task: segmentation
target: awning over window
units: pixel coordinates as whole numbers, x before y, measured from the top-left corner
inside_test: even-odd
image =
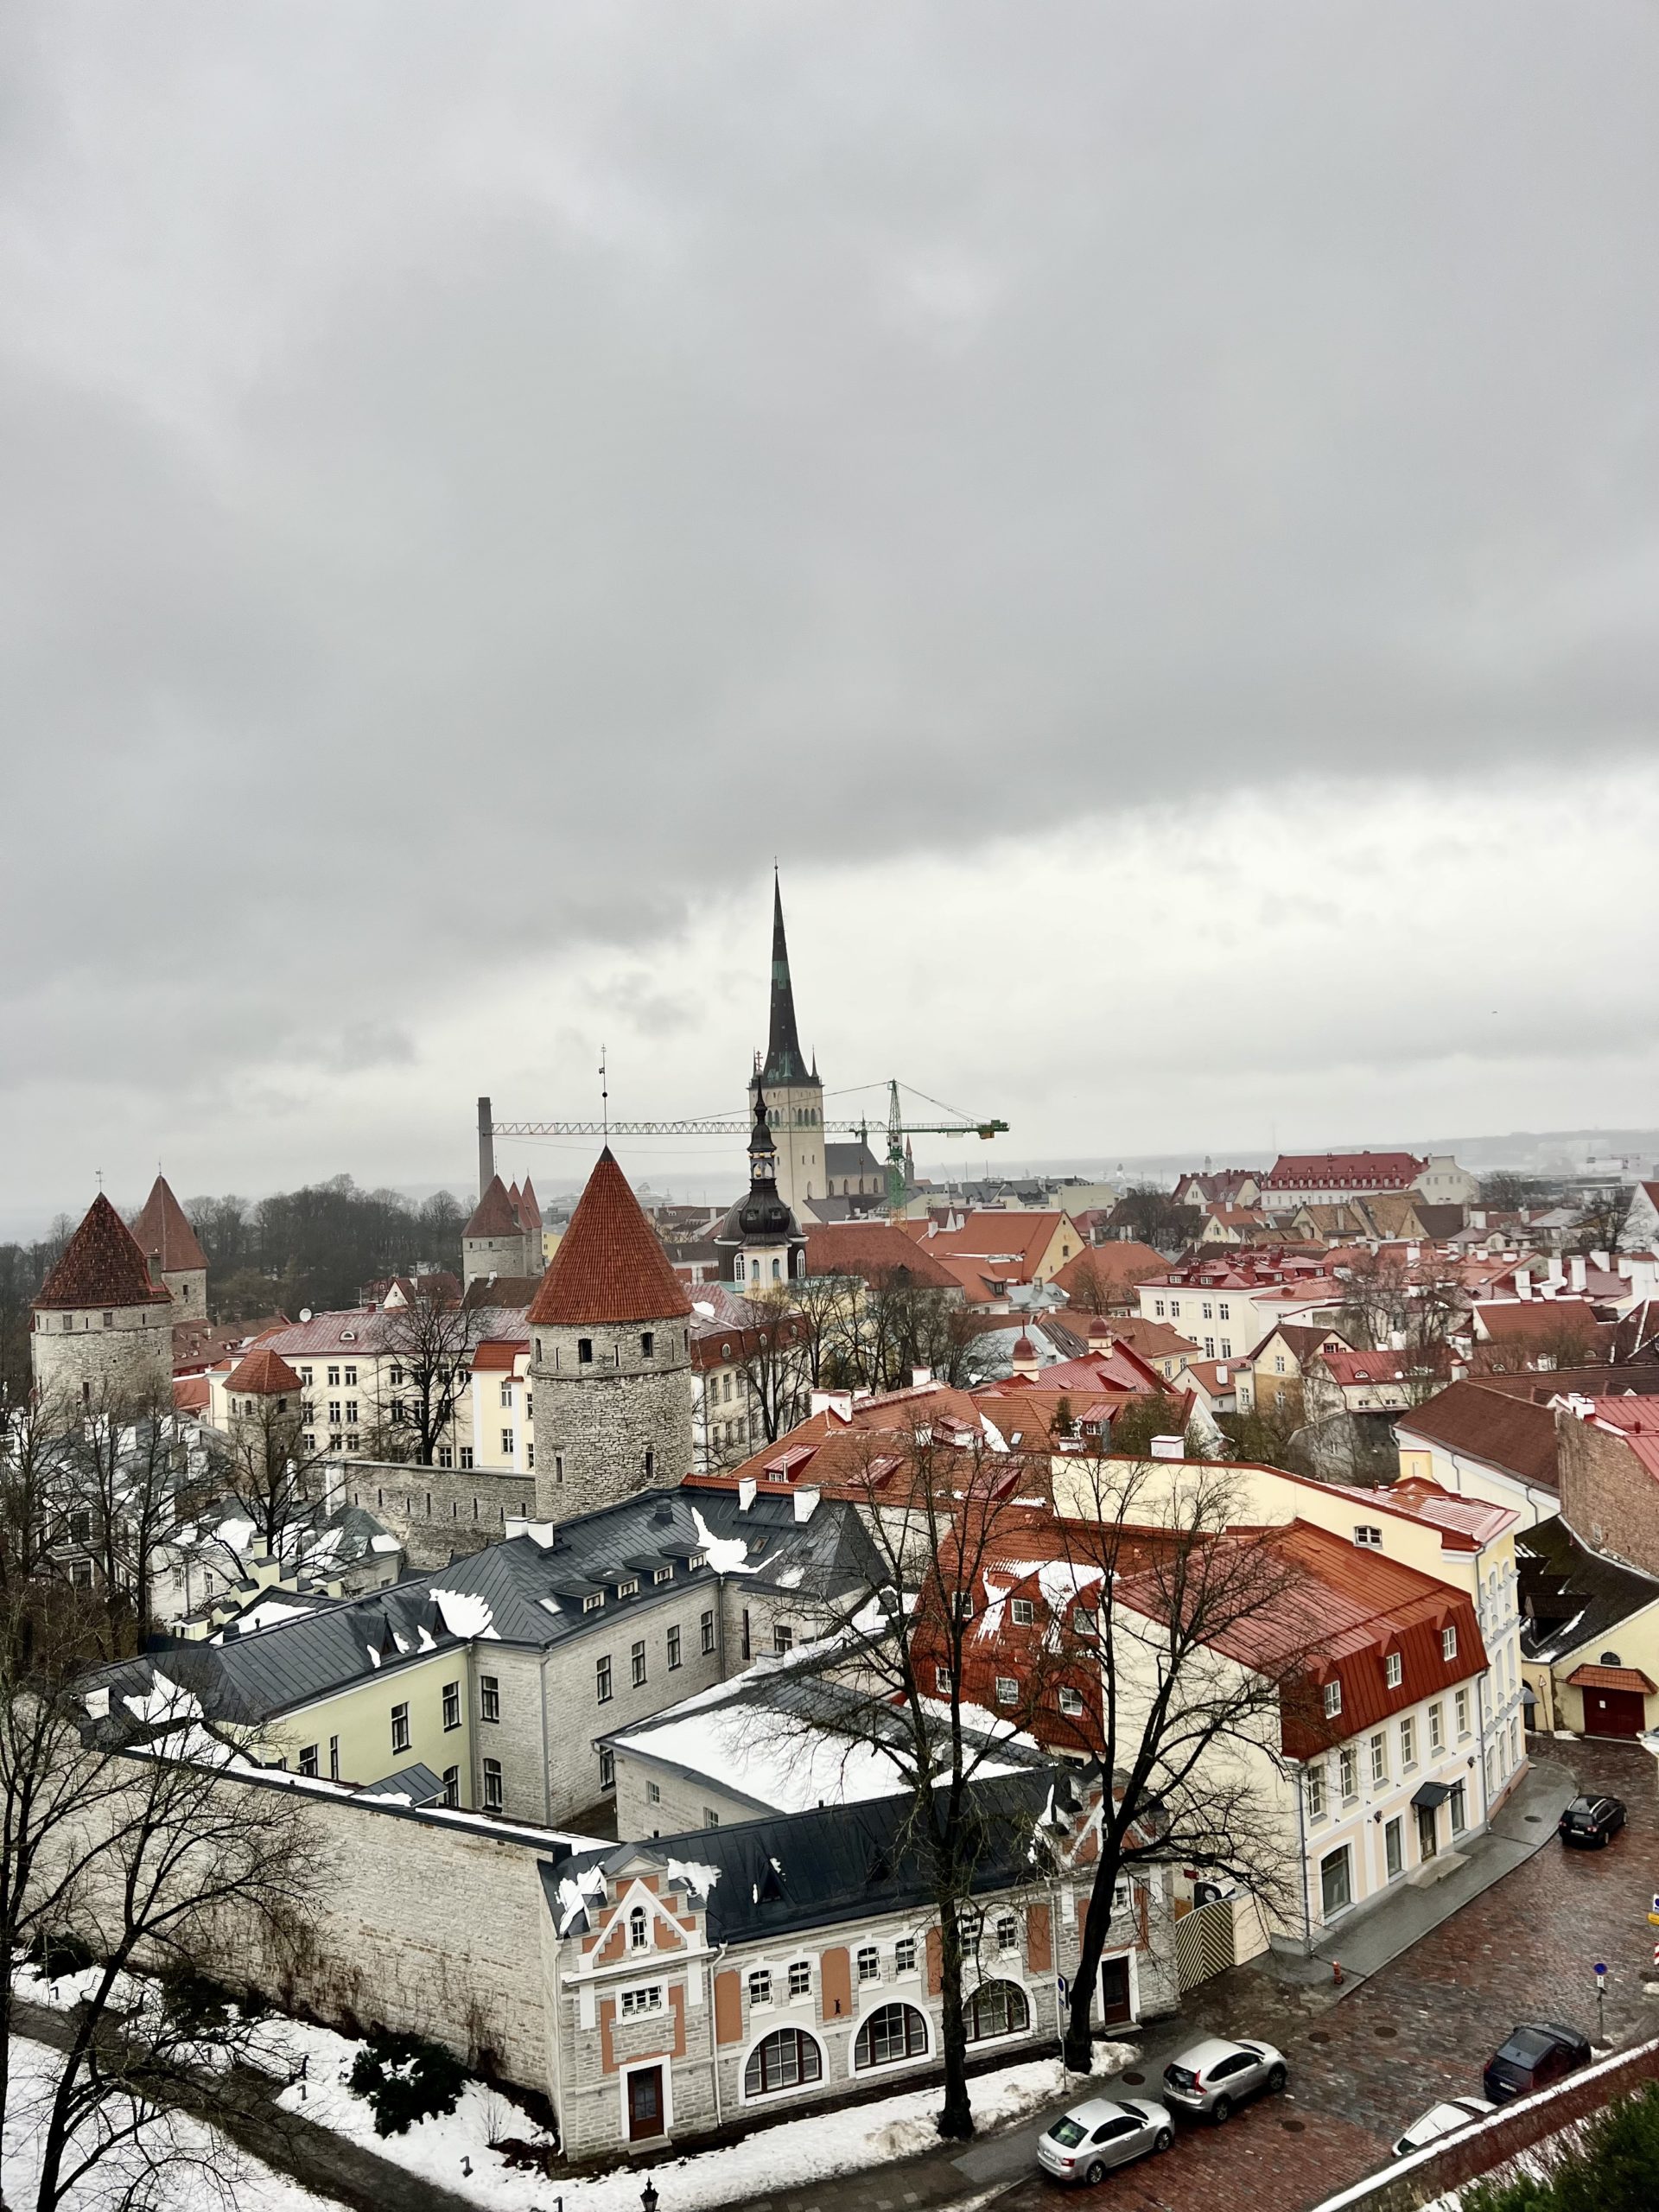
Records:
[[[1452,1785],[1431,1781],[1421,1783],[1410,1801],[1414,1808],[1437,1808],[1452,1795]]]

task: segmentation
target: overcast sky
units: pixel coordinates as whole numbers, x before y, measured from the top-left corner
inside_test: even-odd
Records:
[[[1168,1150],[1659,1119],[1659,10],[1642,0],[1179,4],[1179,0],[490,5],[21,3],[0,16],[0,646],[4,660],[0,1213],[141,1195],[159,1157],[181,1191],[262,1190],[346,1169],[365,1183],[467,1179],[475,1094],[515,1116],[591,1110],[602,1039],[619,1112],[706,1112],[734,1103],[765,1020],[770,864],[783,866],[804,1033],[832,1089],[887,1076],[1014,1125],[1009,1156]],[[732,1160],[637,1146],[626,1164],[688,1188]],[[581,1148],[502,1155],[550,1175],[582,1171]]]

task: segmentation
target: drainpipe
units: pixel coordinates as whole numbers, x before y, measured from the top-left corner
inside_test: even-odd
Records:
[[[550,1655],[544,1652],[539,1667],[541,1709],[543,1749],[543,1824],[551,1827],[550,1802],[550,1757],[548,1736],[547,1672]]]
[[[708,2018],[711,2057],[711,2070],[716,2129],[722,2125],[719,2072],[719,2047],[716,2036],[715,2013],[715,1978],[719,1963],[729,1949],[729,1943],[722,1943],[718,1951],[710,1957],[708,1970]]]
[[[1304,1956],[1312,1956],[1311,1919],[1308,1899],[1309,1876],[1306,1856],[1304,1762],[1290,1761],[1294,1774],[1293,1786],[1296,1798],[1298,1812],[1298,1840],[1299,1878],[1304,1928],[1303,1948]]]
[[[1065,2037],[1065,2016],[1059,1993],[1059,1972],[1058,1962],[1059,1955],[1060,1922],[1057,1894],[1052,1878],[1047,1885],[1051,1917],[1051,1970],[1053,1979],[1053,1994],[1056,2010],[1057,2035],[1063,2059]]]
[[[1482,1828],[1489,1826],[1491,1810],[1488,1771],[1486,1765],[1487,1746],[1483,1675],[1476,1676],[1478,1719],[1478,1768],[1482,1801]]]

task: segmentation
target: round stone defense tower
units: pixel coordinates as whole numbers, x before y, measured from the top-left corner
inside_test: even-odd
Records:
[[[43,1402],[71,1413],[84,1408],[124,1409],[158,1401],[171,1403],[173,1301],[167,1289],[154,1281],[143,1251],[108,1199],[99,1193],[33,1303],[32,1370],[35,1389]]]
[[[692,1389],[689,1338],[690,1299],[607,1145],[600,1158],[529,1310],[534,1463],[537,1517],[559,1521],[621,1500],[650,1488],[677,1484],[692,1467]]]
[[[207,1258],[165,1177],[158,1174],[142,1212],[133,1225],[133,1233],[149,1267],[152,1280],[165,1287],[173,1300],[175,1320],[206,1319],[207,1313]]]

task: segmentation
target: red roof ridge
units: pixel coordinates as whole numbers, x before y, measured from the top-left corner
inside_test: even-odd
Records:
[[[257,1347],[248,1353],[228,1377],[226,1386],[228,1391],[260,1395],[273,1395],[279,1392],[298,1392],[302,1387],[297,1372],[277,1353],[265,1347]]]
[[[659,1320],[689,1316],[692,1307],[685,1289],[607,1144],[600,1156],[529,1310],[529,1322],[550,1325]]]
[[[185,1213],[163,1175],[158,1174],[144,1205],[133,1226],[133,1234],[148,1261],[157,1264],[157,1273],[206,1270],[209,1262]]]
[[[171,1303],[171,1293],[153,1281],[143,1251],[108,1198],[100,1191],[32,1303],[35,1308],[67,1309],[129,1306],[156,1302]]]

